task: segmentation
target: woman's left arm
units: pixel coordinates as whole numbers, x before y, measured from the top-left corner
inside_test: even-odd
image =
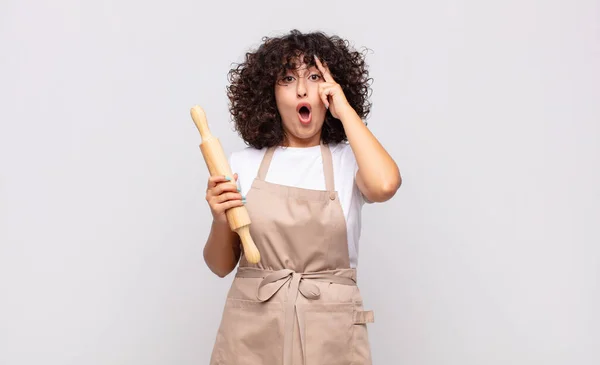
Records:
[[[333,116],[341,121],[358,165],[358,171],[356,177],[357,186],[366,199],[372,202],[383,202],[392,198],[400,186],[402,181],[399,169],[397,165],[389,154],[366,126],[347,100],[340,85],[334,80],[328,68],[321,63],[319,59],[315,56],[317,66],[325,81],[319,84],[319,92],[322,100]]]
[[[397,165],[393,159],[359,117],[353,108],[349,107],[340,112],[339,118],[342,123],[350,145],[355,156],[358,166],[358,171],[356,177],[356,182],[359,189],[364,196],[371,202],[383,202],[392,198],[401,185],[402,181],[399,169]]]

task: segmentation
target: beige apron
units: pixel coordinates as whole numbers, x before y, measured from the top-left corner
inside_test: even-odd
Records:
[[[363,310],[361,294],[356,284],[356,270],[350,268],[345,218],[334,185],[332,158],[329,147],[321,143],[321,149],[326,187],[325,191],[306,189],[274,184],[264,181],[275,149],[268,148],[247,197],[247,207],[252,223],[250,227],[251,234],[261,254],[261,261],[255,265],[250,265],[242,254],[239,267],[228,294],[211,358],[210,365],[358,365],[371,364],[371,355],[366,324],[373,321],[373,312]]]

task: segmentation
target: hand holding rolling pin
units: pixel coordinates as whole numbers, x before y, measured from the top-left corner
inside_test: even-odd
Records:
[[[244,201],[242,195],[236,187],[226,182],[232,181],[230,177],[223,175],[218,175],[214,176],[209,176],[208,181],[205,198],[209,205],[214,221],[218,223],[227,225],[228,223],[225,211],[234,207],[243,206]],[[237,181],[237,174],[234,174],[233,178],[236,183]]]
[[[191,110],[191,115],[194,122],[200,133],[202,141],[200,147],[203,156],[210,174],[207,192],[207,196],[214,218],[220,220],[224,219],[222,213],[225,212],[226,219],[232,231],[234,231],[239,235],[244,251],[245,256],[249,263],[258,263],[260,259],[260,255],[257,248],[250,235],[249,226],[251,222],[247,211],[243,203],[242,198],[237,189],[237,173],[234,177],[219,140],[212,135],[209,129],[204,111],[198,106],[194,106]],[[228,180],[227,177],[231,179],[232,175],[235,180]]]

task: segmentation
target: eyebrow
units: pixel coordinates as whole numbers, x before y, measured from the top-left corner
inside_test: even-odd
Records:
[[[306,72],[310,73],[311,72],[315,71],[320,74],[321,74],[320,70],[316,66],[310,66],[305,68]],[[292,73],[299,76],[299,74],[298,69],[287,69],[285,74],[287,75],[287,74],[291,72]]]

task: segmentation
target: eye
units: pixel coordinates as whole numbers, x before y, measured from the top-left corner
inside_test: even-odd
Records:
[[[289,75],[285,75],[287,76],[283,76],[277,80],[277,84],[282,86],[286,86],[294,82],[294,77]]]
[[[317,81],[322,78],[321,77],[319,74],[312,74],[308,77],[313,81]]]

